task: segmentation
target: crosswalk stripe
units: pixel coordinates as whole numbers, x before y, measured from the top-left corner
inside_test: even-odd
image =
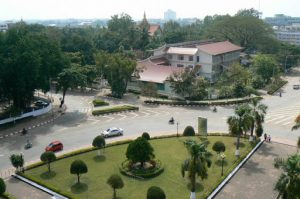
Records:
[[[274,117],[271,119],[267,119],[265,123],[269,123],[275,120],[281,119],[282,118],[286,116],[277,116],[279,117]]]
[[[275,122],[275,124],[278,124],[283,122],[292,120],[294,118],[292,117],[287,117],[283,119]]]

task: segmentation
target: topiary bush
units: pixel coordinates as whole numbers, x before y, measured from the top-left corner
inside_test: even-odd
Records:
[[[183,136],[195,136],[195,132],[193,127],[191,126],[187,126],[184,131],[183,134]]]
[[[142,137],[147,140],[150,140],[150,136],[149,133],[145,132],[142,134]]]
[[[0,180],[0,195],[3,195],[6,190],[6,186],[4,181],[1,177]]]
[[[222,152],[225,152],[226,148],[224,143],[220,141],[218,141],[214,143],[212,149],[218,154]]]
[[[166,199],[166,196],[164,192],[161,188],[156,186],[153,186],[149,188],[147,192],[147,199]]]
[[[105,106],[110,104],[108,103],[103,100],[99,99],[95,99],[94,101],[93,99],[93,104],[95,107],[100,106]]]

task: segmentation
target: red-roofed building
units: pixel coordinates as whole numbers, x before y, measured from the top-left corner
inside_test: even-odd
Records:
[[[199,72],[196,75],[204,77],[212,82],[214,82],[224,70],[234,63],[239,61],[239,58],[242,48],[228,41],[218,42],[213,42],[209,39],[204,41],[193,41],[174,44],[167,44],[153,51],[154,56],[142,61],[138,62],[137,66],[140,70],[139,74],[139,78],[137,78],[129,84],[129,89],[140,90],[147,82],[151,82],[157,84],[158,93],[160,94],[174,97],[175,95],[170,86],[170,83],[167,78],[174,73],[183,71],[185,67],[193,68],[196,66],[200,66]]]

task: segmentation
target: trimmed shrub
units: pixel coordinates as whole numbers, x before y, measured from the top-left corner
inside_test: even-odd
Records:
[[[142,134],[142,137],[147,140],[150,140],[150,136],[149,133],[145,132]]]
[[[0,195],[3,195],[6,190],[6,186],[4,181],[1,177],[0,180]]]
[[[149,188],[147,192],[147,199],[166,199],[166,196],[164,192],[161,188],[156,186],[153,186]]]
[[[218,141],[214,143],[212,149],[218,154],[222,152],[225,152],[226,148],[224,143],[220,141]]]
[[[99,99],[95,99],[94,101],[93,99],[93,105],[96,107],[101,106],[105,106],[110,104],[108,103],[103,100]]]
[[[139,110],[139,108],[135,106],[127,105],[123,105],[121,106],[117,106],[104,109],[99,110],[95,110],[91,113],[94,115],[100,115],[109,113],[113,113],[126,111],[131,110]]]
[[[187,126],[184,131],[183,134],[183,136],[195,136],[195,132],[193,127],[191,126]]]

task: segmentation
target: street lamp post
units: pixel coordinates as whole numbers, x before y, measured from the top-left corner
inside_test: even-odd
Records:
[[[222,153],[221,156],[221,166],[222,168],[221,172],[221,176],[223,176],[223,172],[224,160],[226,157],[224,153]]]
[[[178,120],[176,124],[177,126],[177,137],[179,137],[178,130],[179,123]]]

